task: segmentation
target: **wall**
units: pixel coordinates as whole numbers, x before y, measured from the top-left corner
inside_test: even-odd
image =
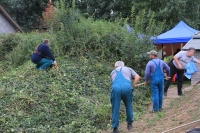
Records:
[[[17,31],[15,29],[4,16],[0,13],[0,34],[5,34],[14,33]]]
[[[172,54],[171,44],[163,44],[163,47],[165,47],[164,51],[165,51],[167,56],[173,55]],[[181,48],[181,43],[176,43],[178,44],[172,44],[173,50],[174,48],[174,54],[178,48]],[[162,49],[162,44],[157,44],[159,45],[155,45],[157,46],[159,50]],[[183,47],[185,44],[186,43],[183,43]]]
[[[192,75],[191,82],[192,85],[200,81],[200,64],[195,64],[198,70],[198,72],[197,72]],[[194,57],[195,55],[195,59],[196,57],[199,61],[200,59],[200,50],[198,50],[197,52],[196,50]]]

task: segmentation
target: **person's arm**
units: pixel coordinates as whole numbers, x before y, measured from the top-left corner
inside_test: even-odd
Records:
[[[46,56],[54,61],[55,61],[55,59],[49,48],[49,46],[44,46],[43,49],[43,51],[42,51],[44,54]]]
[[[138,82],[140,80],[140,76],[138,74],[134,77],[134,81],[132,86],[135,87],[135,86]]]
[[[193,57],[192,61],[195,63],[196,63],[200,64],[200,60],[196,59],[193,55]]]
[[[149,62],[146,66],[145,73],[145,82],[143,83],[147,84],[149,79],[150,73],[150,64]]]
[[[131,74],[131,78],[134,79],[133,83],[132,84],[133,89],[134,88],[136,84],[137,84],[140,79],[140,76],[131,68],[129,68]]]
[[[166,70],[167,74],[167,76],[165,78],[166,80],[170,79],[170,68],[164,61],[163,63],[163,69]]]
[[[182,69],[182,66],[178,60],[178,59],[175,55],[173,58],[176,63],[177,64],[179,69]]]

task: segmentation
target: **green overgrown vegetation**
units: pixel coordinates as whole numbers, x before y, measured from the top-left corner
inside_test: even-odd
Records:
[[[114,62],[118,60],[123,60],[127,66],[132,67],[139,75],[143,76],[146,63],[149,59],[145,53],[153,48],[150,39],[150,32],[158,33],[162,28],[163,23],[157,23],[154,19],[152,14],[151,19],[143,18],[143,15],[139,16],[132,15],[135,19],[133,25],[134,29],[130,34],[124,26],[127,23],[126,20],[118,20],[112,23],[107,21],[100,20],[96,21],[92,18],[85,19],[77,10],[64,5],[61,1],[57,6],[58,10],[57,15],[48,25],[48,31],[44,33],[33,32],[29,33],[19,33],[12,35],[0,36],[0,49],[1,53],[0,64],[1,69],[0,72],[0,132],[70,132],[74,133],[81,132],[96,132],[100,130],[104,130],[110,128],[111,112],[111,107],[109,98],[110,88],[110,81],[109,77],[110,73],[114,68]],[[30,61],[30,57],[35,47],[45,38],[50,39],[50,47],[56,58],[59,68],[46,71],[39,71],[35,70],[34,65]],[[134,116],[136,121],[146,110],[146,106],[150,103],[150,92],[149,87],[145,86],[135,87],[134,96]],[[142,20],[149,23],[148,32],[144,30],[140,32],[140,28],[135,28],[143,25],[139,24]],[[120,113],[124,121],[125,110],[122,105]],[[138,37],[138,34],[146,32],[146,35]]]
[[[132,14],[130,11],[133,6],[135,10],[135,15],[139,16],[144,9],[146,13],[146,17],[151,16],[153,13],[155,16],[155,20],[159,22],[166,20],[166,26],[161,30],[165,31],[171,28],[181,20],[185,21],[189,25],[196,29],[200,29],[200,4],[199,0],[156,0],[152,1],[148,0],[108,0],[62,0],[63,3],[71,7],[75,7],[80,10],[84,17],[89,18],[87,17],[92,17],[96,20],[103,20],[114,21],[120,18],[130,18]],[[0,3],[5,9],[24,30],[28,31],[32,30],[35,24],[40,24],[38,16],[42,16],[42,13],[47,5],[48,0],[28,0],[24,1],[20,0],[1,0]],[[51,0],[54,7],[59,0]],[[142,25],[144,26],[148,26],[148,20]]]

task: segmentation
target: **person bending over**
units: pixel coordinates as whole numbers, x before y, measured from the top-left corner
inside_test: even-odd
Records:
[[[31,59],[34,64],[36,64],[36,69],[40,70],[44,70],[48,68],[53,64],[57,64],[53,55],[51,52],[49,47],[50,43],[48,39],[45,39],[42,44],[38,45],[35,49],[33,55],[32,53]]]
[[[113,133],[118,133],[119,119],[119,115],[120,103],[122,99],[124,103],[126,108],[126,116],[127,126],[128,130],[131,130],[132,128],[133,117],[132,104],[133,88],[138,82],[140,78],[140,76],[132,69],[128,67],[124,66],[124,62],[122,61],[117,61],[115,64],[115,68],[111,73],[110,77],[112,85],[111,86],[111,90],[110,99],[112,106],[112,123]],[[132,83],[131,84],[131,79],[134,79],[134,82]]]

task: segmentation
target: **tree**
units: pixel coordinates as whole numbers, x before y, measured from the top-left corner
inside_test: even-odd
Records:
[[[0,4],[4,6],[5,9],[17,23],[21,26],[23,30],[27,31],[33,29],[35,23],[39,23],[39,16],[42,16],[42,11],[44,11],[46,5],[49,0],[1,0],[0,3]]]
[[[166,20],[166,24],[168,27],[168,29],[171,28],[181,20],[185,21],[186,22],[191,26],[197,29],[199,29],[200,27],[200,4],[199,0],[167,0],[169,1],[163,0],[155,0],[151,1],[147,0],[139,1],[141,0],[132,0],[134,1],[134,5],[136,10],[136,14],[139,13],[140,10],[143,9],[149,10],[155,12],[155,19],[159,21],[161,21]]]

